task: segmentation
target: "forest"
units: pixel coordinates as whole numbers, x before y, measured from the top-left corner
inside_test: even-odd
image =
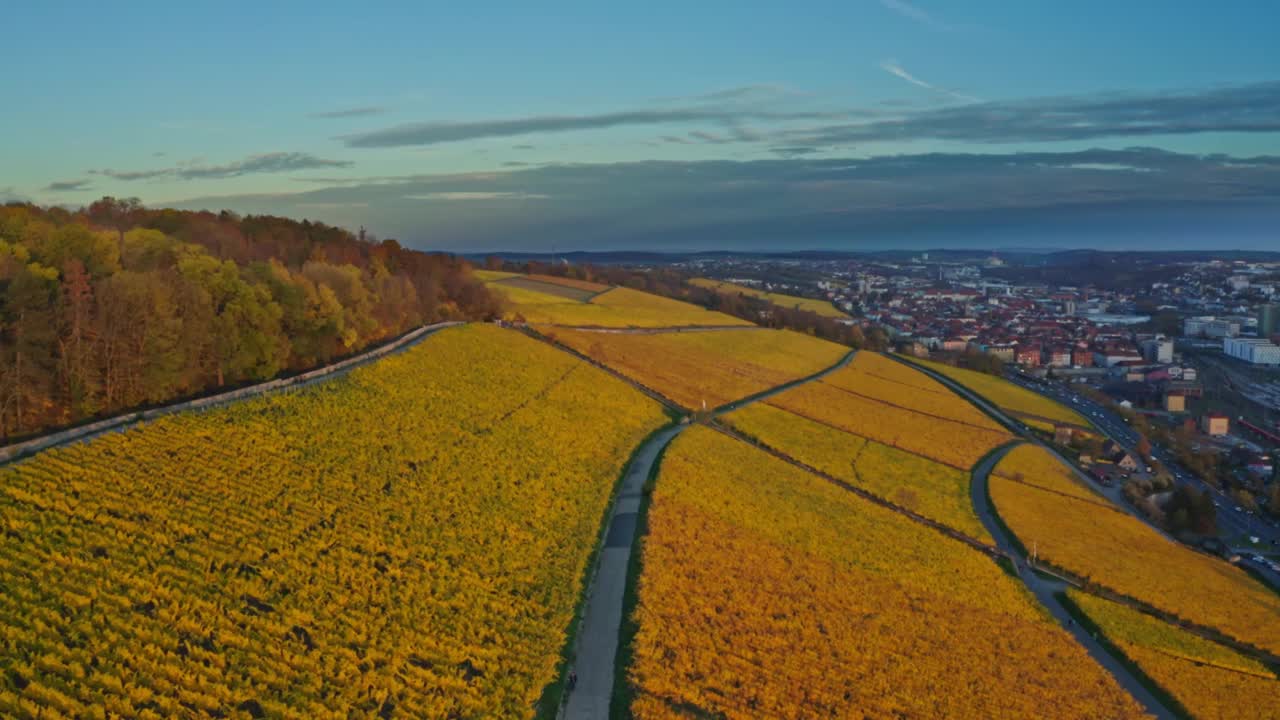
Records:
[[[382,240],[319,223],[275,217],[144,208],[136,199],[105,198],[77,211],[19,203],[0,206],[0,442],[140,406],[160,403],[313,367],[392,338],[421,324],[452,319],[486,319],[502,313],[501,299],[472,276],[468,263],[457,257],[403,248],[396,240]]]

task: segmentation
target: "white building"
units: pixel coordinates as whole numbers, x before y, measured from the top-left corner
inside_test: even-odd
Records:
[[[1144,341],[1141,345],[1141,349],[1145,359],[1149,362],[1164,364],[1168,364],[1172,363],[1173,357],[1173,342],[1167,339],[1160,338]]]
[[[1212,338],[1229,338],[1236,337],[1240,331],[1240,323],[1225,319],[1219,319],[1213,316],[1190,317],[1184,320],[1184,336],[1200,336]]]
[[[1250,338],[1226,338],[1224,342],[1223,350],[1225,354],[1252,364],[1271,365],[1280,365],[1280,347],[1267,340]]]

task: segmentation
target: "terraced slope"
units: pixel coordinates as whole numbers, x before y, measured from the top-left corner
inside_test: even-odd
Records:
[[[868,362],[860,352],[852,365],[826,377],[820,382],[801,386],[770,399],[769,404],[828,427],[856,435],[907,453],[919,456],[966,472],[987,452],[1010,439],[1010,435],[959,397],[932,391],[920,386],[926,378],[912,378],[897,384],[886,380],[884,363],[892,362],[882,358]]]
[[[667,449],[653,493],[639,585],[638,628],[629,678],[634,694],[632,710],[637,718],[964,717],[1141,717],[1131,698],[1028,598],[1021,586],[984,555],[714,430],[694,426]]]
[[[1121,605],[1073,590],[1068,597],[1124,656],[1194,717],[1242,720],[1265,720],[1280,717],[1280,681],[1273,670],[1234,651]]]
[[[990,480],[990,496],[1001,518],[1027,548],[1034,547],[1040,560],[1186,620],[1216,629],[1236,639],[1274,653],[1280,653],[1280,597],[1237,567],[1168,539],[1149,526],[1064,477],[1063,469],[1034,472],[1025,459],[1011,458],[1001,461]]]
[[[608,288],[602,285],[546,276],[530,276],[514,275],[486,280],[488,286],[504,295],[510,304],[509,317],[521,318],[529,323],[584,327],[639,328],[704,326],[752,326],[748,321],[678,301],[622,287]]]
[[[41,454],[0,471],[0,675],[0,717],[91,717],[100,710],[123,717],[350,717],[531,717],[543,687],[553,680],[586,565],[621,467],[641,439],[667,421],[657,404],[607,373],[523,335],[488,325],[444,330],[411,350],[304,391],[270,396],[198,414],[175,415],[132,430]]]
[[[913,358],[910,360],[932,369],[958,382],[1010,414],[1027,418],[1042,418],[1049,421],[1090,427],[1089,421],[1082,415],[1074,410],[1044,396],[1021,387],[1002,378],[988,374],[935,362]]]
[[[827,368],[849,353],[849,348],[795,332],[754,328],[711,332],[679,332],[648,334],[603,333],[561,328],[544,328],[549,336],[691,409],[710,409]]]

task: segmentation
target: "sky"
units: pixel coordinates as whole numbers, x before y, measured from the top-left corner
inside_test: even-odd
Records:
[[[1280,248],[1280,4],[1253,0],[1072,0],[843,0],[839,2],[552,3],[82,2],[52,0],[8,7],[0,61],[0,199],[78,207],[104,195],[141,198],[145,205],[310,217],[424,249],[463,251],[879,249],[917,247],[1095,247],[1125,249]]]

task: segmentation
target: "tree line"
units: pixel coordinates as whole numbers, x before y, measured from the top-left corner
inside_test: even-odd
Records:
[[[767,327],[789,329],[859,349],[882,350],[888,348],[888,336],[882,328],[841,322],[837,319],[809,311],[778,305],[767,300],[742,293],[727,293],[689,283],[692,276],[676,268],[659,266],[638,268],[613,265],[585,265],[551,264],[537,261],[511,262],[495,256],[484,259],[487,269],[524,273],[550,275],[630,288],[678,300],[736,317]]]
[[[144,208],[136,199],[105,198],[77,211],[19,203],[0,206],[0,439],[5,440],[80,421],[313,367],[396,336],[422,324],[452,319],[483,319],[501,314],[501,300],[473,277],[464,259],[403,248],[399,243],[322,224],[276,217]]]

